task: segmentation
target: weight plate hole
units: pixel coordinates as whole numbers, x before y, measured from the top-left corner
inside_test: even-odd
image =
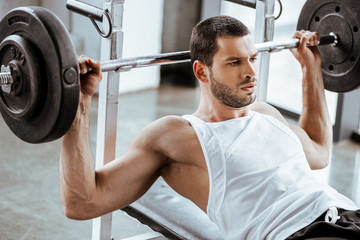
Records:
[[[353,29],[354,32],[358,32],[358,27],[356,26],[354,26]]]
[[[318,16],[316,16],[315,19],[316,22],[319,22],[320,21],[320,17]]]
[[[355,62],[356,58],[353,56],[350,57],[350,62]]]
[[[334,70],[334,66],[333,65],[329,65],[329,70],[332,71]]]
[[[336,12],[340,12],[340,7],[338,5],[335,9]]]

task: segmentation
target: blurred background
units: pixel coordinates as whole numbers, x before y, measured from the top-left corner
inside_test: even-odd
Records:
[[[31,145],[23,142],[14,136],[0,117],[0,239],[91,239],[91,221],[73,221],[66,218],[63,213],[59,193],[58,169],[61,140],[39,145]],[[254,34],[255,18],[255,10],[250,8],[226,1],[196,0],[125,0],[124,20],[123,25],[124,36],[123,57],[132,57],[162,53],[188,50],[191,31],[194,25],[202,19],[212,14],[206,10],[210,7],[220,14],[233,16],[244,22]],[[180,64],[136,69],[120,74],[120,89],[117,137],[117,157],[122,154],[131,140],[141,128],[160,117],[171,114],[177,115],[190,114],[196,109],[199,96],[199,90],[189,62]],[[342,119],[346,119],[342,95],[327,91],[326,96],[331,118],[336,134],[330,166],[323,170],[314,172],[318,176],[320,181],[326,181],[337,190],[360,204],[359,178],[360,166],[360,145],[349,139],[349,129],[344,129]],[[289,51],[271,54],[268,93],[268,102],[286,114],[290,122],[295,123],[301,111],[302,106],[301,93],[301,68]],[[14,0],[0,2],[0,17],[4,15],[13,8],[23,6],[40,6],[50,9],[59,17],[69,31],[78,55],[83,54],[95,59],[100,59],[101,38],[88,18],[73,13],[67,10],[65,0]],[[297,20],[305,0],[282,0],[283,10],[281,16],[275,23],[274,41],[290,39],[296,29]],[[113,236],[116,240],[152,231],[119,210],[113,213]],[[96,147],[97,96],[94,96],[91,114],[90,145],[94,156]],[[83,0],[83,2],[102,8],[103,4],[102,0]],[[275,15],[280,11],[279,4],[275,4]],[[350,111],[360,112],[349,105]],[[352,94],[360,94],[358,89]],[[353,128],[350,132],[358,130]]]

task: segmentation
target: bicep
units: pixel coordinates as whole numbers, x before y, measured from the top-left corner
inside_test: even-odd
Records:
[[[101,208],[102,212],[109,212],[126,206],[137,200],[139,198],[145,193],[159,176],[159,174],[162,164],[162,155],[153,150],[151,150],[136,144],[132,144],[123,156],[107,164],[97,171],[96,172],[96,177],[97,195],[95,199],[101,202]]]
[[[312,170],[313,169],[319,169],[323,168],[327,166],[328,160],[326,149],[325,149],[310,138],[306,131],[301,128],[298,126],[290,124],[289,126],[297,136],[302,144],[307,160]]]

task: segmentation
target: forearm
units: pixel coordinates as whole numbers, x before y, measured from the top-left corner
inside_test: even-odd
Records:
[[[325,97],[324,85],[322,75],[321,68],[318,66],[313,66],[311,67],[303,67],[303,110],[300,118],[299,125],[302,129],[304,129],[310,138],[316,143],[316,147],[320,148],[319,151],[323,154],[329,155],[329,153],[332,141],[332,127],[329,115]]]
[[[60,167],[60,181],[61,195],[66,214],[69,217],[74,218],[72,217],[79,218],[75,216],[87,209],[88,203],[92,203],[93,196],[95,192],[96,184],[94,162],[91,153],[89,143],[89,111],[91,102],[91,98],[89,96],[88,98],[81,100],[79,106],[77,114],[73,123],[68,132],[64,135],[62,143]],[[74,212],[75,210],[79,212]]]

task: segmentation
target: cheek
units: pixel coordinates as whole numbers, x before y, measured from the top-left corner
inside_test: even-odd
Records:
[[[237,79],[241,77],[241,69],[238,67],[223,67],[216,75],[222,79],[223,79],[228,82],[237,81]],[[214,75],[215,77],[215,74]]]

